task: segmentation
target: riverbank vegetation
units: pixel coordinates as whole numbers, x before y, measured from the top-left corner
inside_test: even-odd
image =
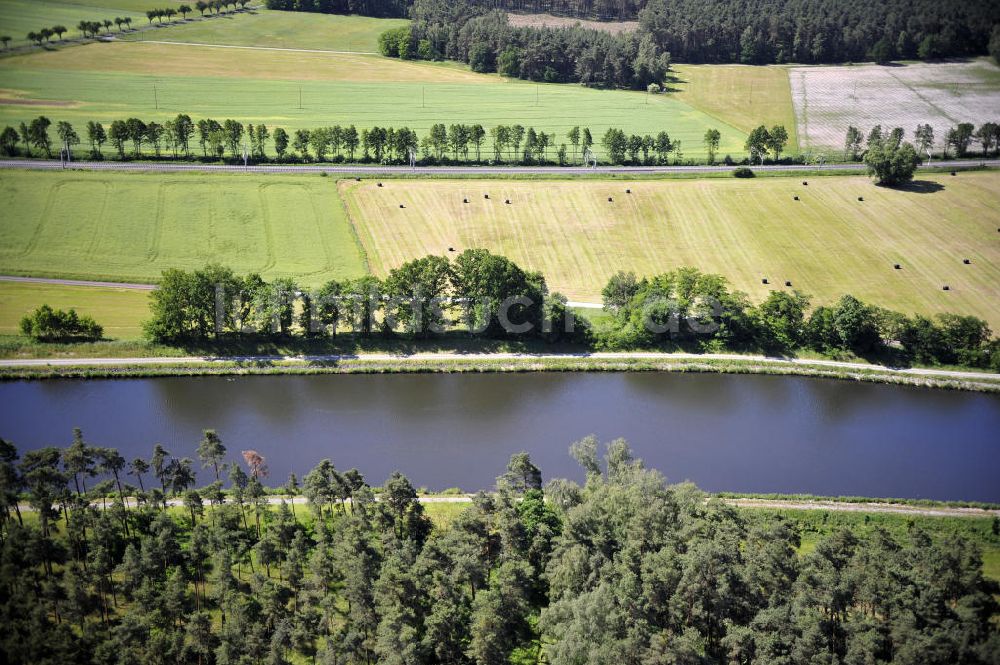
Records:
[[[965,372],[958,375],[903,372],[864,363],[857,367],[829,366],[816,361],[729,357],[723,359],[666,355],[634,358],[606,358],[589,354],[557,356],[494,357],[467,351],[455,358],[394,357],[288,358],[237,359],[226,357],[176,358],[178,351],[170,348],[153,362],[141,363],[130,361],[137,354],[100,356],[104,358],[122,358],[116,362],[74,362],[63,345],[53,357],[59,363],[16,364],[0,368],[0,380],[13,381],[56,379],[108,379],[211,376],[267,376],[292,375],[454,373],[589,372],[632,372],[711,373],[808,377],[856,382],[1000,394],[1000,381],[991,376]]]
[[[156,343],[179,346],[232,341],[276,340],[290,337],[333,338],[345,328],[362,337],[403,338],[418,342],[458,329],[473,338],[570,343],[599,350],[647,350],[673,346],[701,352],[762,352],[780,355],[810,349],[832,356],[846,352],[896,366],[914,361],[1000,370],[1000,344],[985,321],[969,315],[910,316],[870,305],[846,294],[829,306],[811,307],[809,298],[798,291],[772,291],[763,302],[753,305],[745,294],[733,290],[723,277],[688,267],[644,279],[623,271],[613,275],[603,290],[604,309],[611,314],[594,325],[573,315],[560,293],[550,294],[543,275],[525,271],[506,258],[481,250],[466,250],[453,259],[429,255],[393,269],[384,280],[369,276],[348,282],[331,281],[308,293],[288,278],[267,283],[257,274],[242,276],[217,264],[191,272],[168,270],[151,297],[151,317],[145,325],[147,337]]]
[[[19,453],[11,443],[0,443],[3,484],[1,597],[6,630],[0,648],[11,664],[161,662],[343,662],[480,663],[574,663],[589,654],[608,661],[730,663],[772,662],[783,656],[802,660],[859,658],[889,662],[991,663],[997,650],[995,583],[983,577],[983,553],[1000,545],[985,519],[857,519],[823,514],[801,517],[727,507],[688,484],[668,486],[660,473],[644,468],[622,440],[611,442],[602,461],[594,437],[571,446],[587,483],[556,479],[547,484],[526,453],[513,455],[494,492],[477,494],[472,503],[434,524],[408,478],[395,472],[376,494],[358,470],[339,471],[329,459],[285,484],[289,493],[306,496],[308,507],[266,502],[267,461],[251,449],[231,455],[216,432],[206,431],[196,455],[212,482],[196,490],[195,461],[156,446],[150,459],[127,460],[114,449],[94,447],[77,431],[70,446]],[[231,500],[223,503],[223,485],[230,484]],[[167,509],[168,495],[182,504]],[[21,509],[21,491],[32,510]]]

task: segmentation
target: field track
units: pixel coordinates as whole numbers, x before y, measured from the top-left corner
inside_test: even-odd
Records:
[[[147,366],[229,362],[250,363],[284,362],[301,363],[334,363],[344,361],[362,361],[404,363],[433,361],[548,360],[616,360],[743,361],[782,366],[810,366],[853,371],[877,371],[894,375],[927,378],[953,379],[992,382],[1000,381],[1000,374],[917,368],[891,368],[868,364],[826,360],[783,358],[755,355],[641,352],[585,352],[579,353],[528,354],[524,353],[428,353],[406,354],[374,353],[339,355],[281,356],[208,356],[121,358],[60,358],[0,360],[0,368],[55,367]]]

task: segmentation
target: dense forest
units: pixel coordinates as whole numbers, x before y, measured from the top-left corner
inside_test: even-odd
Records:
[[[875,60],[882,63],[894,59],[928,59],[985,55],[1000,22],[1000,4],[986,0],[888,0],[880,3],[855,0],[452,0],[414,0],[408,12],[413,21],[414,57],[455,59],[470,63],[477,71],[497,71],[527,79],[631,87],[664,82],[654,76],[663,62],[710,63],[832,63]],[[556,29],[510,27],[505,11],[551,12],[580,17],[639,19],[639,31],[618,35],[575,27]],[[270,8],[309,11],[370,13],[374,15],[405,15],[403,2],[364,3],[330,0],[267,0]],[[427,51],[416,48],[421,41],[427,41]]]
[[[213,482],[196,490],[195,461],[155,446],[149,459],[126,460],[116,449],[92,446],[77,429],[70,445],[20,452],[0,439],[0,659],[13,665],[218,663],[429,664],[683,664],[900,663],[930,665],[989,665],[1000,661],[1000,633],[995,622],[997,585],[984,579],[979,548],[959,531],[933,536],[918,526],[896,536],[882,529],[836,529],[802,554],[796,525],[779,516],[751,515],[706,497],[691,484],[668,485],[659,472],[645,468],[622,439],[609,443],[602,461],[593,436],[570,447],[586,476],[585,484],[556,479],[543,486],[541,472],[526,453],[514,454],[492,493],[480,493],[448,524],[433,524],[409,479],[396,472],[377,490],[356,470],[339,471],[330,460],[320,461],[300,482],[292,475],[282,495],[305,496],[307,508],[267,494],[267,460],[251,449],[234,461],[217,433],[207,430],[196,454]]]

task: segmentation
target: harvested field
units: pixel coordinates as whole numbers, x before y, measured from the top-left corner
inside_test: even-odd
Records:
[[[1000,301],[996,298],[1000,275],[1000,173],[922,176],[912,187],[894,190],[875,186],[868,177],[816,177],[803,187],[801,178],[721,179],[648,181],[393,181],[380,188],[374,183],[345,181],[339,185],[374,272],[380,275],[410,259],[480,246],[506,255],[524,267],[544,272],[550,287],[577,301],[600,302],[600,290],[614,271],[625,269],[649,276],[685,265],[724,275],[757,302],[788,281],[821,305],[849,293],[873,303],[909,313],[953,312],[980,316],[1000,331]]]
[[[636,31],[639,25],[638,21],[600,21],[581,19],[569,17],[560,17],[547,14],[508,14],[508,23],[515,27],[546,27],[553,28],[572,27],[578,24],[584,28],[597,30],[615,34]]]
[[[961,122],[971,122],[978,126],[987,121],[1000,121],[1000,68],[985,58],[967,62],[925,63],[885,66],[876,65],[795,67],[790,70],[792,97],[798,122],[799,143],[803,150],[840,152],[848,126],[853,125],[865,133],[877,123],[885,127],[902,127],[911,139],[917,124],[932,124],[937,141],[934,152],[940,152],[946,130]]]

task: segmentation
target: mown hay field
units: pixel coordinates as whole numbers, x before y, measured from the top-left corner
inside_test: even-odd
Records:
[[[599,302],[601,288],[616,270],[631,270],[645,276],[687,265],[723,275],[757,302],[787,281],[822,304],[847,293],[907,313],[953,312],[979,315],[1000,331],[1000,172],[924,176],[907,190],[879,188],[864,176],[814,177],[805,186],[799,178],[671,180],[630,182],[420,181],[386,181],[381,189],[373,182],[342,181],[339,186],[375,273],[381,275],[411,258],[474,247],[488,248],[546,275],[550,288],[579,301]]]
[[[796,117],[792,99],[788,68],[779,66],[717,65],[693,65],[675,64],[668,85],[673,97],[746,133],[761,125],[784,125],[790,137],[784,153],[793,154],[799,151]],[[740,150],[734,157],[742,157],[744,151]]]
[[[242,273],[257,271],[266,277],[291,276],[310,287],[330,279],[360,276],[367,271],[357,243],[347,222],[333,180],[317,177],[247,177],[239,175],[155,174],[116,174],[85,172],[29,172],[5,171],[0,182],[0,274],[6,274],[142,282],[156,281],[166,268],[194,269],[211,262],[223,263]]]

